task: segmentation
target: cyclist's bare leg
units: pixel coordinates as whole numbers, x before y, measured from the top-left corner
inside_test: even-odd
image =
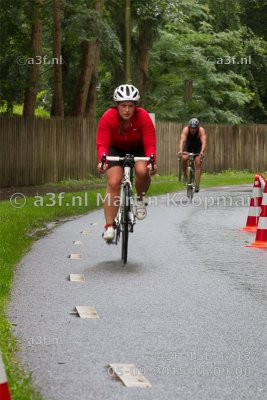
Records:
[[[151,180],[147,166],[147,162],[145,161],[137,161],[135,164],[135,184],[137,195],[138,200],[142,200],[143,197],[147,191],[150,185],[151,181]]]
[[[188,155],[184,155],[184,153],[182,156],[181,165],[183,173],[184,178],[188,177],[187,176],[187,169],[189,156]]]
[[[114,166],[110,168],[106,171],[107,179],[107,186],[104,204],[104,211],[106,223],[108,226],[113,224],[118,211],[119,203],[120,188],[121,182],[123,175],[123,169],[119,166]]]
[[[196,184],[198,187],[200,183],[201,171],[201,160],[200,156],[196,156],[195,159],[195,168],[196,180]]]

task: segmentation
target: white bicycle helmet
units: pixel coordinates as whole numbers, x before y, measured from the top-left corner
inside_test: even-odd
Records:
[[[125,85],[121,85],[115,89],[113,97],[113,100],[116,102],[127,101],[138,101],[140,98],[139,90],[134,86],[129,84],[123,84]]]

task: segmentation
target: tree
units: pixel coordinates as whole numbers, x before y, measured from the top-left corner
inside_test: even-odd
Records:
[[[134,69],[136,72],[135,77],[136,83],[141,93],[144,105],[145,103],[145,97],[148,90],[148,73],[150,52],[153,42],[157,35],[159,26],[162,21],[166,5],[161,1],[158,0],[152,3],[148,1],[143,2],[139,1],[134,2],[135,6],[134,13],[135,21],[137,29],[136,37],[133,38],[134,42]]]
[[[85,112],[84,116],[89,118],[91,120],[95,120],[97,111],[96,107],[97,99],[96,93],[97,87],[97,82],[98,68],[100,57],[100,50],[99,46],[96,46],[95,60],[94,67],[93,69],[89,87],[87,100]]]
[[[230,32],[224,32],[216,35],[206,32],[202,33],[193,31],[189,33],[182,34],[162,32],[160,38],[153,48],[150,72],[152,83],[149,106],[155,110],[161,119],[174,120],[181,120],[183,113],[183,85],[185,79],[193,79],[193,98],[188,107],[186,118],[195,115],[207,122],[217,122],[240,123],[245,120],[244,106],[253,100],[253,94],[248,85],[248,80],[236,71],[230,69],[228,64],[216,64],[216,60],[228,55],[229,49],[236,55],[242,54],[241,43],[236,33]]]
[[[242,24],[245,25],[253,31],[256,36],[262,37],[267,41],[267,27],[266,23],[267,7],[267,0],[249,0],[251,1],[243,0],[239,0],[241,8],[240,17]]]
[[[89,89],[92,77],[98,63],[98,42],[95,34],[94,37],[90,37],[82,43],[82,55],[80,69],[80,74],[76,88],[74,99],[73,110],[73,116],[84,116],[85,112],[88,94]],[[91,15],[95,16],[95,21],[98,23],[102,16],[103,8],[103,0],[95,0],[94,7],[95,13]],[[92,18],[88,18],[88,24],[92,23]],[[90,25],[89,30],[90,32]]]
[[[235,31],[239,29],[240,25],[240,15],[241,11],[240,4],[240,0],[204,0],[203,2],[209,7],[212,24],[213,28],[215,32],[221,32],[227,30]]]
[[[29,66],[29,78],[25,92],[23,112],[23,116],[33,116],[35,111],[36,100],[37,92],[37,86],[40,73],[40,65],[39,61],[42,55],[41,53],[42,37],[42,27],[41,20],[40,16],[43,3],[43,0],[35,0],[33,4],[33,18],[31,39],[32,49],[32,62]]]
[[[131,4],[130,0],[126,0],[125,15],[125,39],[126,37],[125,46],[125,82],[130,83],[132,82],[132,70],[131,66],[132,62],[131,57],[131,33],[132,35],[131,28],[132,28],[131,23]]]
[[[1,76],[0,99],[0,112],[12,113],[14,104],[22,104],[25,97],[24,115],[33,115],[39,104],[52,115],[90,117],[99,116],[111,103],[114,87],[125,82],[125,65],[126,44],[125,25],[130,26],[125,20],[125,6],[130,3],[131,28],[130,32],[131,58],[128,64],[132,70],[131,79],[141,92],[142,105],[157,112],[160,119],[180,119],[183,107],[183,87],[185,79],[193,79],[193,100],[188,104],[187,113],[197,113],[210,122],[267,122],[267,55],[265,14],[267,5],[267,0],[230,0],[226,2],[221,0],[142,0],[52,0],[48,3],[41,0],[23,1],[1,0],[2,9],[0,14],[1,36],[0,71]],[[63,65],[36,62],[36,57],[41,57],[41,48],[47,59],[58,59],[62,53]],[[237,63],[225,61],[234,56]],[[239,61],[249,57],[249,63]],[[214,57],[214,62],[209,61],[209,57]]]
[[[51,115],[56,116],[64,117],[64,110],[63,87],[62,73],[61,56],[61,39],[62,35],[61,30],[61,7],[60,0],[53,0],[52,6],[53,8],[53,58],[55,59],[54,70],[54,85],[53,104],[51,112]]]
[[[28,45],[30,33],[29,19],[27,9],[23,0],[19,0],[15,3],[8,0],[2,0],[1,5],[0,22],[1,36],[0,47],[1,45],[0,60],[0,95],[2,110],[9,114],[13,114],[13,107],[16,102],[22,103],[25,84],[26,74],[25,61],[28,55]]]
[[[258,0],[240,0],[241,9],[240,16],[241,23],[249,28],[252,33],[246,34],[245,40],[247,41],[247,52],[251,57],[252,63],[250,67],[250,76],[249,76],[252,89],[255,93],[255,100],[252,105],[252,107],[247,111],[252,114],[254,122],[267,122],[267,27],[266,23],[267,7],[267,0],[260,1]]]

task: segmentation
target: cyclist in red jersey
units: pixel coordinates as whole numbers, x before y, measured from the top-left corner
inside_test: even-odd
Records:
[[[101,164],[101,159],[103,154],[122,157],[126,154],[131,154],[135,156],[141,156],[149,157],[152,153],[156,159],[156,135],[154,125],[147,111],[141,107],[137,106],[137,102],[140,98],[139,92],[137,88],[130,84],[121,85],[115,89],[113,99],[117,107],[108,109],[102,116],[99,122],[96,141],[98,154],[98,170],[100,170]],[[118,162],[109,162],[103,166],[107,176],[107,186],[104,204],[105,223],[104,239],[110,241],[115,237],[114,222],[118,209],[118,201],[120,190],[120,186],[123,175],[123,170],[122,165]],[[136,217],[141,220],[145,218],[146,214],[146,206],[144,200],[144,196],[150,185],[151,180],[150,175],[156,172],[156,162],[153,173],[149,164],[145,161],[139,161],[135,163],[135,185],[137,194],[136,211]]]

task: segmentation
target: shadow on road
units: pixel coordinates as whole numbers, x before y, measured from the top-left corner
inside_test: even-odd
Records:
[[[144,268],[143,268],[142,264],[129,262],[126,264],[122,264],[124,263],[120,260],[116,260],[112,261],[108,261],[99,263],[94,266],[94,267],[90,268],[90,272],[94,272],[117,273],[121,275],[127,273],[127,274],[131,273],[131,274],[144,272]]]

